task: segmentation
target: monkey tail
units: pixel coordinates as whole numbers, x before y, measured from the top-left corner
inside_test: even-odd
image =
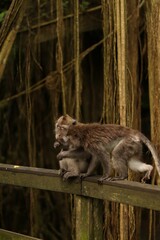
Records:
[[[154,146],[150,140],[145,136],[141,133],[140,136],[140,138],[145,145],[147,146],[151,153],[154,160],[157,171],[159,176],[160,176],[160,162],[157,151],[156,150]]]

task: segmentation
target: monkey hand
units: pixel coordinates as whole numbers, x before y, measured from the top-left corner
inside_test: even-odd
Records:
[[[61,150],[59,154],[57,154],[57,159],[60,160],[69,156],[67,155],[68,153],[68,151]]]
[[[60,144],[57,140],[55,143],[54,141],[54,148],[56,148],[60,146]]]
[[[63,151],[62,149],[58,155],[57,153],[57,159],[59,160],[63,159]]]

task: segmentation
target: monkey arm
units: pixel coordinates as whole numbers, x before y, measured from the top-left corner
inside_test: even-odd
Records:
[[[77,149],[71,149],[67,151],[62,151],[57,155],[57,159],[59,159],[59,160],[63,158],[75,158],[86,159],[86,160],[90,158],[91,157],[90,153],[89,153],[85,151],[81,148]]]
[[[97,168],[97,167],[99,163],[99,161],[96,156],[92,156],[91,160],[90,161],[90,165],[89,163],[88,169],[86,173],[82,173],[79,175],[83,178],[87,177],[88,176],[93,175],[93,174]]]

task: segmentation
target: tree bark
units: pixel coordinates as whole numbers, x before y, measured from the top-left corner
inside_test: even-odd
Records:
[[[159,129],[160,123],[160,69],[159,65],[160,61],[160,2],[155,0],[148,0],[147,3],[147,27],[148,49],[148,69],[149,91],[150,110],[151,132],[151,138],[156,147],[158,152],[160,153],[160,127]],[[156,212],[150,210],[149,234],[149,240],[153,239],[157,239],[159,232],[158,234],[155,230],[155,226],[156,226],[158,222],[156,216]],[[157,177],[156,171],[155,169],[154,174],[153,183],[156,182],[160,185],[160,178]]]
[[[2,77],[6,66],[7,61],[11,51],[16,38],[17,33],[19,29],[24,16],[24,13],[26,9],[27,1],[25,0],[14,0],[11,4],[8,13],[5,18],[3,24],[1,28],[0,35],[0,81]]]

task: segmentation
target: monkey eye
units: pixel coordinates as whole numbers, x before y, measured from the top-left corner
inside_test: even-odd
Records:
[[[62,131],[66,129],[65,128],[61,126],[57,126],[57,129]]]

